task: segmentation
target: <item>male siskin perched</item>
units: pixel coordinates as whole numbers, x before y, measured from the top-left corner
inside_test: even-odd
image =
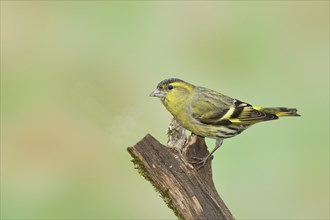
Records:
[[[180,124],[186,129],[197,135],[216,139],[216,145],[209,155],[198,160],[202,167],[215,151],[221,146],[223,139],[235,136],[254,124],[259,122],[277,119],[282,116],[300,116],[295,108],[275,107],[265,108],[253,106],[249,104],[227,96],[209,89],[193,85],[182,80],[174,78],[170,78],[160,82],[157,87],[150,95],[159,98],[167,109]]]

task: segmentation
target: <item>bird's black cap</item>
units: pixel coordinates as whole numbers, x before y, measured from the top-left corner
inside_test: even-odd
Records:
[[[157,86],[157,87],[161,87],[162,85],[167,84],[174,82],[185,82],[183,80],[176,78],[168,78],[170,79],[166,79],[160,82]]]

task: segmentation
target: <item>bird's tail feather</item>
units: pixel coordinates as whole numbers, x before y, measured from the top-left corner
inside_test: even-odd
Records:
[[[272,107],[268,108],[261,108],[260,111],[267,113],[274,114],[279,117],[286,116],[301,116],[297,113],[297,109],[293,108],[279,107]]]

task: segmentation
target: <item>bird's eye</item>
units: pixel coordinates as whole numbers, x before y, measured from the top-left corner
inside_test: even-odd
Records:
[[[168,85],[167,88],[168,90],[172,90],[173,88],[173,86],[172,85]]]

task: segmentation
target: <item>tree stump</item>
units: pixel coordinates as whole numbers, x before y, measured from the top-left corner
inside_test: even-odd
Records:
[[[214,184],[212,178],[211,160],[208,161],[204,167],[198,169],[188,162],[194,157],[202,157],[207,155],[208,153],[204,138],[193,135],[189,138],[179,143],[185,144],[180,148],[172,148],[165,146],[160,143],[148,133],[145,137],[134,146],[127,149],[133,158],[133,162],[141,175],[145,177],[156,189],[161,195],[166,203],[174,212],[178,218],[183,219],[234,219],[234,218],[217,192]],[[181,132],[177,133],[183,137]]]

